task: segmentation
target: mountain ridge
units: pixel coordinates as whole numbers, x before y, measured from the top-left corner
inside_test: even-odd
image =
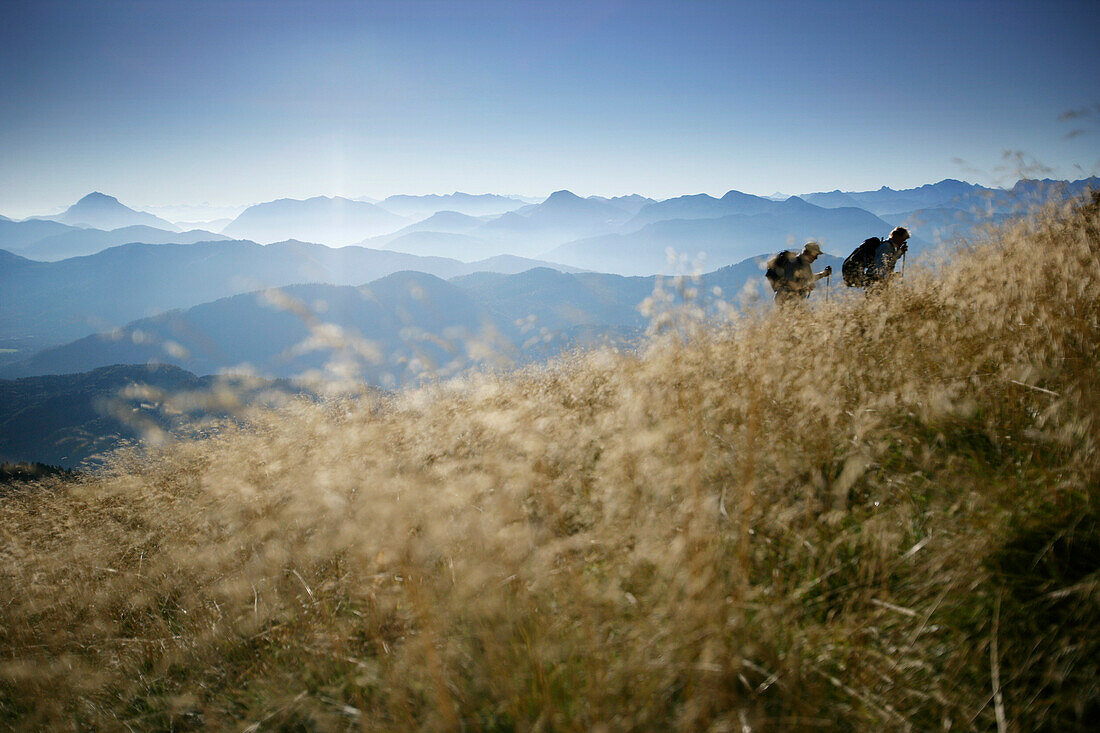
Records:
[[[408,219],[392,213],[378,205],[339,197],[318,196],[306,199],[285,198],[249,206],[220,232],[234,238],[253,240],[264,244],[293,239],[321,242],[332,245],[345,245],[359,242],[369,237],[393,232],[408,223]]]
[[[532,261],[520,258],[468,263],[445,257],[412,255],[393,251],[354,246],[338,248],[292,240],[265,245],[245,240],[227,240],[189,244],[124,244],[90,255],[43,263],[22,257],[0,271],[0,339],[27,339],[38,348],[55,345],[170,309],[188,307],[226,296],[267,287],[279,287],[308,281],[357,286],[398,270],[418,270],[445,277],[468,273],[494,266],[526,269]],[[117,296],[125,291],[126,300]]]

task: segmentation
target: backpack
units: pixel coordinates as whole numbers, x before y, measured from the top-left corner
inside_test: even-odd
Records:
[[[842,277],[845,284],[849,287],[864,287],[877,278],[870,271],[873,264],[875,253],[884,241],[877,237],[871,237],[859,245],[844,261],[842,267]]]
[[[798,255],[790,250],[783,250],[768,259],[765,274],[774,292],[780,290],[784,283],[793,279],[794,273],[794,260]]]

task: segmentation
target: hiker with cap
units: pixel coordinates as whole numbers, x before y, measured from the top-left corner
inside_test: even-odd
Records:
[[[812,270],[812,263],[823,253],[818,242],[809,241],[799,254],[786,250],[780,252],[768,260],[765,275],[775,293],[775,304],[780,305],[805,300],[816,287],[816,281],[829,276],[833,270],[828,266],[821,272],[815,274]]]

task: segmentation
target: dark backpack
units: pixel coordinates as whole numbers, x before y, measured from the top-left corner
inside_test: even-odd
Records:
[[[876,251],[884,241],[877,237],[871,237],[859,245],[844,261],[842,267],[842,277],[845,284],[850,287],[864,287],[876,279],[871,271]]]
[[[765,275],[771,285],[773,291],[777,291],[781,288],[783,283],[792,280],[794,275],[796,253],[789,250],[783,250],[768,259]]]

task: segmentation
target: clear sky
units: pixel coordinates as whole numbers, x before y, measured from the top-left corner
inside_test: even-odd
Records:
[[[1052,178],[1085,178],[1100,166],[1100,1],[808,2],[635,2],[624,0],[465,2],[91,1],[7,0],[0,29],[0,213],[21,217],[71,203],[95,189],[135,206],[211,203],[244,204],[277,198],[334,195],[383,197],[395,193],[495,192],[537,196],[565,187],[581,195],[638,193],[658,197],[734,189],[761,194],[915,186],[949,177],[1002,186],[1016,179],[1001,157],[1009,149],[1049,167]]]

